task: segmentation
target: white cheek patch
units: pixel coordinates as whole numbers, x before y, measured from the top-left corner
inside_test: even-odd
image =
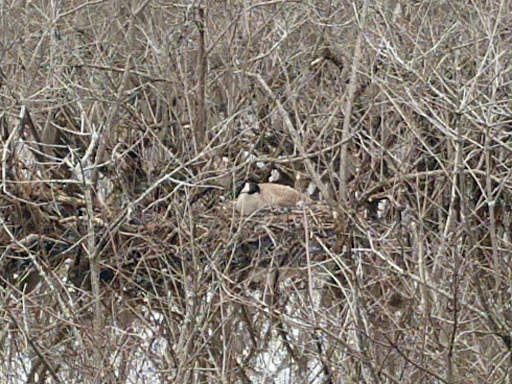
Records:
[[[250,185],[249,183],[245,183],[244,186],[241,191],[240,194],[248,194],[250,190]]]

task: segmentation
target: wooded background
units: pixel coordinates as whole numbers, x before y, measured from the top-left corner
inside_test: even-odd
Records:
[[[512,145],[512,10],[509,0],[240,1],[76,0],[4,0],[0,2],[0,137],[1,143],[0,250],[0,383],[512,383],[511,235]],[[232,197],[237,181],[250,179],[260,182],[275,179],[310,194],[316,204],[302,209],[274,210],[241,219],[233,210]]]

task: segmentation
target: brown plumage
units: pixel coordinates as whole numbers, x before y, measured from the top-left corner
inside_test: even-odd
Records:
[[[293,207],[300,203],[309,203],[310,199],[306,196],[302,194],[290,187],[285,185],[270,183],[265,183],[259,184],[251,182],[246,182],[237,198],[235,206],[237,211],[244,215],[248,215],[259,209],[266,208]]]

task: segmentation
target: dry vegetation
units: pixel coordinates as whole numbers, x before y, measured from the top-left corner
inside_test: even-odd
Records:
[[[196,4],[151,0],[5,0],[0,2],[0,131],[1,153],[0,236],[0,383],[512,383],[511,237],[512,173],[512,10],[509,0],[438,0],[202,1]],[[266,182],[273,170],[279,171],[281,182],[313,190],[314,207],[239,218],[230,205],[234,182],[248,178]]]

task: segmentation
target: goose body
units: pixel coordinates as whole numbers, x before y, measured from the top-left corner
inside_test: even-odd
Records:
[[[259,184],[252,182],[246,182],[238,195],[235,205],[236,210],[243,215],[248,215],[260,209],[266,208],[295,207],[299,202],[308,203],[310,199],[294,189],[285,185],[270,183],[263,183]]]

